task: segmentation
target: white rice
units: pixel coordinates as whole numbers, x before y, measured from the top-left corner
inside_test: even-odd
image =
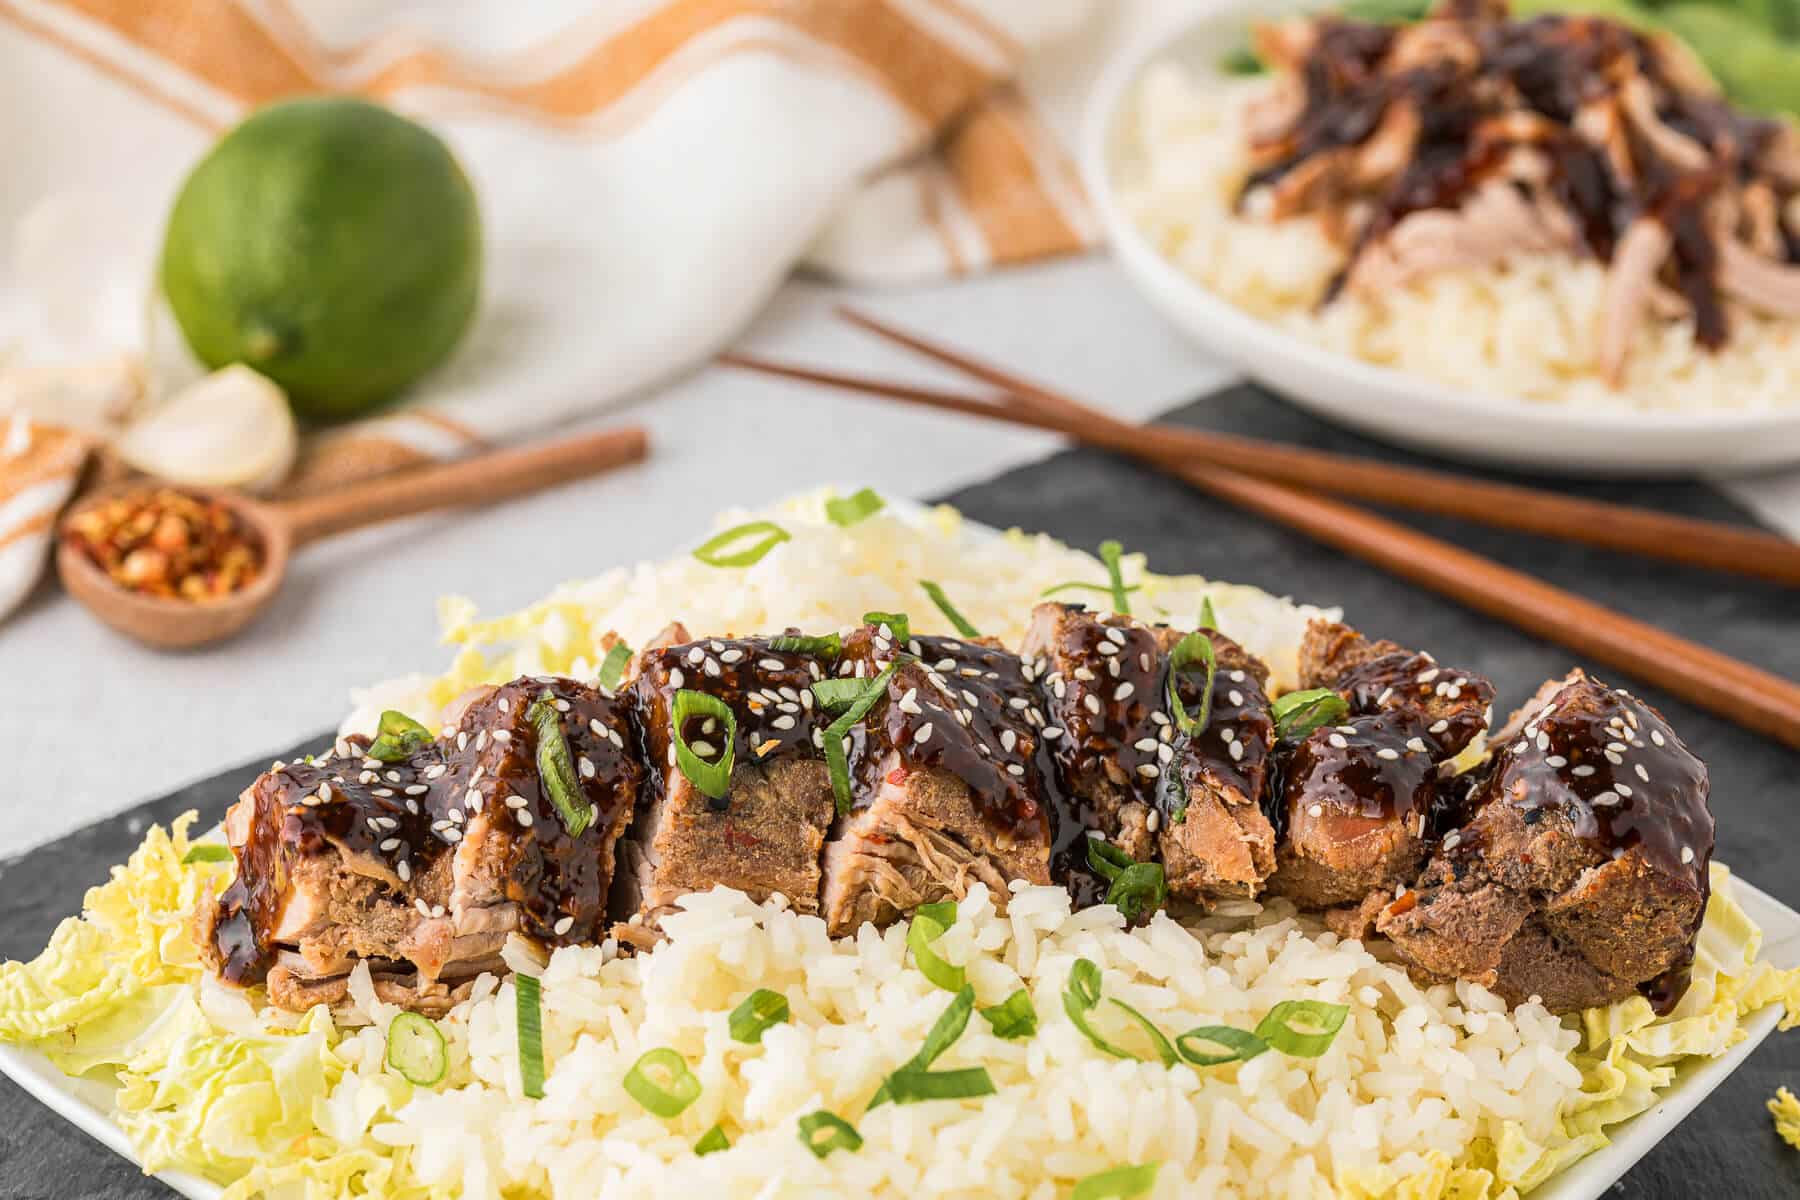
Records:
[[[1728,306],[1732,336],[1719,354],[1696,346],[1691,319],[1643,322],[1630,349],[1622,387],[1609,388],[1597,370],[1597,345],[1606,270],[1596,261],[1565,256],[1520,256],[1499,265],[1434,274],[1375,298],[1346,294],[1321,311],[1315,304],[1347,256],[1312,215],[1273,222],[1233,211],[1233,203],[1250,168],[1242,112],[1268,81],[1217,81],[1164,62],[1147,71],[1129,111],[1129,161],[1119,180],[1122,203],[1145,236],[1189,276],[1238,307],[1330,350],[1481,394],[1584,407],[1662,411],[1755,411],[1800,405],[1800,321],[1768,319],[1739,306]]]

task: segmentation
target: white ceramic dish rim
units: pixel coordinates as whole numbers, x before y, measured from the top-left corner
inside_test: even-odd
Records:
[[[1686,1062],[1656,1105],[1610,1132],[1611,1144],[1581,1160],[1531,1193],[1531,1200],[1598,1200],[1632,1165],[1672,1131],[1682,1119],[1723,1083],[1774,1030],[1781,1016],[1779,1003],[1751,1015],[1743,1023],[1746,1039],[1717,1058]],[[112,1104],[113,1089],[96,1081],[66,1076],[39,1052],[0,1044],[0,1073],[68,1122],[128,1161],[138,1162]],[[1734,895],[1764,934],[1762,957],[1780,967],[1800,966],[1800,914],[1744,880],[1734,877]],[[224,1188],[187,1172],[167,1171],[153,1176],[189,1200],[219,1200]],[[999,531],[972,521],[964,521],[962,534],[972,542],[1000,535]],[[917,518],[927,512],[927,507],[905,498],[889,498],[890,505]]]
[[[1773,431],[1787,433],[1800,426],[1800,411],[1698,413],[1568,408],[1451,387],[1402,371],[1369,363],[1316,345],[1253,316],[1186,275],[1146,238],[1120,207],[1111,166],[1117,119],[1146,68],[1202,29],[1279,10],[1305,11],[1329,6],[1329,0],[1290,0],[1277,6],[1249,0],[1209,6],[1203,15],[1144,35],[1103,72],[1088,101],[1080,133],[1080,168],[1085,188],[1113,245],[1167,293],[1180,295],[1220,328],[1219,345],[1237,342],[1252,350],[1271,340],[1279,343],[1280,352],[1312,371],[1345,377],[1365,389],[1405,393],[1409,402],[1472,417],[1512,416],[1526,419],[1542,432],[1596,437],[1629,432],[1736,434],[1748,437]]]

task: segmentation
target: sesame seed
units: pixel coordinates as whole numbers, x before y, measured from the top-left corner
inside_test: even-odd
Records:
[[[593,762],[585,755],[578,758],[578,769],[582,778],[591,779],[596,776],[596,768]]]
[[[414,815],[418,815],[420,811],[418,803],[415,799],[408,798],[405,802],[405,806],[408,812]]]
[[[1416,736],[1409,738],[1406,744],[1409,749],[1416,753],[1426,753],[1428,749],[1423,740]]]
[[[1244,702],[1242,693],[1235,688],[1227,692],[1227,697],[1230,703],[1234,706],[1241,706]]]
[[[769,671],[779,671],[785,669],[786,665],[781,660],[773,658],[763,658],[758,661],[758,665],[761,669]]]
[[[1110,626],[1104,630],[1104,636],[1116,645],[1121,646],[1126,645],[1126,636],[1122,629]]]
[[[359,784],[372,784],[378,781],[379,776],[376,772],[365,770],[358,777]]]
[[[682,671],[678,668],[671,668],[669,672],[669,686],[675,689],[681,689],[684,685],[685,681],[685,677]]]
[[[1155,764],[1147,763],[1138,765],[1137,770],[1138,774],[1146,778],[1157,778],[1160,774],[1160,767]]]
[[[492,735],[495,742],[504,744],[509,743],[512,739],[512,735],[509,731],[503,730],[495,730]]]
[[[534,824],[534,819],[532,814],[529,810],[521,809],[515,813],[516,819],[521,826],[526,827],[530,827]]]
[[[1134,748],[1143,752],[1151,752],[1155,750],[1159,744],[1155,738],[1150,737],[1140,739],[1134,743]]]
[[[1603,807],[1615,805],[1620,802],[1620,796],[1614,791],[1608,790],[1599,793],[1592,797],[1590,803],[1594,805]]]
[[[1019,764],[1016,763],[1007,765],[1006,769],[1008,773],[1016,777],[1022,777],[1025,772],[1024,767]]]
[[[1150,717],[1151,721],[1160,726],[1170,726],[1170,718],[1160,710],[1151,711]]]
[[[1443,838],[1442,847],[1445,850],[1453,850],[1461,843],[1462,837],[1461,832],[1452,831]]]
[[[404,860],[400,860],[395,865],[395,870],[398,877],[403,883],[410,881],[411,875],[411,869],[409,863]]]
[[[1607,743],[1605,749],[1615,752],[1622,753],[1628,748],[1623,742],[1617,741],[1612,741]]]
[[[694,754],[703,757],[709,757],[717,753],[717,748],[707,741],[701,739],[697,739],[690,743],[689,748]]]
[[[1384,760],[1390,761],[1397,760],[1401,757],[1399,752],[1389,747],[1384,747],[1377,750],[1377,757]]]
[[[933,723],[927,722],[920,727],[915,733],[913,739],[916,744],[924,744],[931,736],[934,728]]]
[[[1122,701],[1130,698],[1135,690],[1134,683],[1127,681],[1120,684],[1115,690],[1112,697],[1115,702]]]
[[[1628,785],[1620,782],[1615,784],[1615,789],[1620,796],[1630,798],[1633,794],[1633,789]]]
[[[1340,725],[1336,727],[1337,731],[1347,735],[1355,735],[1357,731],[1355,727],[1350,725]]]
[[[1030,703],[1028,699],[1023,697],[1013,697],[1008,700],[1008,706],[1015,710],[1024,710],[1030,708]]]
[[[1545,760],[1546,764],[1553,768],[1560,768],[1567,765],[1567,760],[1564,756],[1558,755],[1550,755]]]
[[[466,751],[468,744],[468,735],[466,731],[458,733],[456,741],[457,747],[459,751]]]
[[[1229,742],[1228,752],[1233,761],[1241,761],[1245,752],[1243,743],[1238,741]]]
[[[1092,682],[1096,677],[1092,671],[1085,667],[1076,667],[1072,672],[1072,677],[1079,681],[1086,682]]]
[[[1059,727],[1053,726],[1045,726],[1042,731],[1043,736],[1048,740],[1054,740],[1063,736],[1064,730]]]
[[[1658,730],[1652,729],[1650,735],[1650,739],[1656,746],[1661,747],[1666,744],[1666,740],[1663,734]]]
[[[1447,719],[1441,719],[1430,726],[1428,731],[1435,734],[1443,732],[1447,730],[1449,724]]]
[[[940,672],[948,672],[956,669],[956,661],[952,658],[947,657],[938,661],[935,665],[935,669]]]
[[[440,835],[444,840],[453,844],[460,842],[463,836],[462,830],[452,827],[442,831]]]
[[[1649,782],[1649,774],[1643,763],[1634,764],[1634,770],[1642,782]]]
[[[784,731],[793,729],[796,723],[795,718],[790,715],[783,715],[777,717],[771,721],[771,726],[776,729],[784,730]]]
[[[1140,652],[1139,659],[1140,670],[1147,672],[1151,669],[1149,656],[1147,652]],[[1153,813],[1152,816],[1157,815]]]
[[[1108,642],[1101,642],[1095,648],[1096,652],[1103,655],[1116,655],[1119,651],[1118,645]]]
[[[371,790],[371,795],[382,798],[390,798],[394,797],[395,793],[392,788],[382,787],[378,787]]]
[[[378,849],[384,853],[390,853],[399,848],[402,843],[401,839],[397,838],[388,838],[379,843]]]
[[[1227,726],[1220,729],[1220,734],[1221,740],[1227,743],[1233,742],[1236,738],[1236,734],[1235,730]]]
[[[1066,685],[1064,680],[1059,675],[1054,677],[1052,686],[1055,697],[1059,700],[1064,699],[1066,695]]]
[[[1435,667],[1420,673],[1417,677],[1417,682],[1421,684],[1427,684],[1431,683],[1437,679],[1440,673],[1439,669]]]
[[[554,933],[559,936],[566,935],[572,928],[574,921],[573,916],[564,916],[557,921],[553,927]]]
[[[1596,773],[1596,767],[1584,764],[1575,766],[1571,770],[1571,774],[1576,777],[1590,777]]]
[[[704,671],[707,676],[716,678],[721,676],[722,669],[717,661],[709,657],[704,661]]]
[[[431,914],[434,919],[442,919],[446,914],[446,908],[442,905],[434,905],[431,910]]]
[[[1001,732],[1000,741],[1001,745],[1004,750],[1010,753],[1014,750],[1017,740],[1017,735],[1012,729],[1006,729]]]
[[[1234,682],[1241,683],[1245,682],[1247,677],[1245,672],[1240,669],[1235,669],[1230,672],[1228,677]]]
[[[972,706],[980,703],[979,698],[971,691],[967,689],[961,689],[961,696],[967,704]]]
[[[1377,698],[1376,702],[1378,706],[1385,706],[1393,694],[1393,688],[1388,685]]]
[[[1623,765],[1623,756],[1611,750],[1604,751],[1604,757],[1612,764],[1616,766]]]
[[[686,661],[691,665],[699,665],[705,656],[704,650],[698,646],[693,646],[686,656]]]
[[[560,713],[566,714],[571,711],[571,704],[566,700],[558,698],[553,701],[553,707]]]
[[[1695,859],[1695,853],[1691,846],[1683,846],[1680,857],[1683,864],[1691,864]]]
[[[1109,675],[1114,678],[1119,678],[1121,675],[1121,669],[1119,661],[1115,658],[1107,659],[1107,666]]]
[[[1342,734],[1333,732],[1328,739],[1330,745],[1338,749],[1347,749],[1348,743]]]
[[[1323,805],[1319,803],[1315,803],[1309,807],[1308,812],[1311,817],[1317,818],[1322,816],[1323,812]]]
[[[1166,744],[1157,744],[1156,751],[1159,762],[1166,764],[1172,761],[1173,753],[1172,747]]]
[[[1145,824],[1146,830],[1151,833],[1155,833],[1160,829],[1161,823],[1161,814],[1157,811],[1153,810],[1147,815]]]
[[[731,648],[720,653],[720,660],[725,663],[730,664],[735,664],[744,657],[744,653],[741,649]]]
[[[1084,705],[1091,714],[1097,716],[1101,714],[1101,706],[1098,697],[1090,693],[1083,698]]]
[[[431,914],[431,909],[424,899],[418,898],[414,903],[416,908],[423,917],[430,918]]]

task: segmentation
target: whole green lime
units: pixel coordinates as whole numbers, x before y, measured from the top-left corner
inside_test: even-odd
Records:
[[[378,105],[350,98],[320,97],[282,102],[256,112],[225,136],[187,178],[170,217],[161,259],[161,285],[194,353],[211,368],[243,362],[282,385],[300,417],[323,421],[359,416],[384,403],[448,355],[465,331],[477,306],[482,264],[480,219],[474,189],[447,146],[429,130]]]

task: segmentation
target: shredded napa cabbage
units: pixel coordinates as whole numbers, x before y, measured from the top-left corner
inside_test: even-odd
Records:
[[[1780,1087],[1774,1098],[1767,1102],[1767,1107],[1774,1120],[1778,1135],[1791,1146],[1800,1149],[1800,1099],[1785,1087]]]

